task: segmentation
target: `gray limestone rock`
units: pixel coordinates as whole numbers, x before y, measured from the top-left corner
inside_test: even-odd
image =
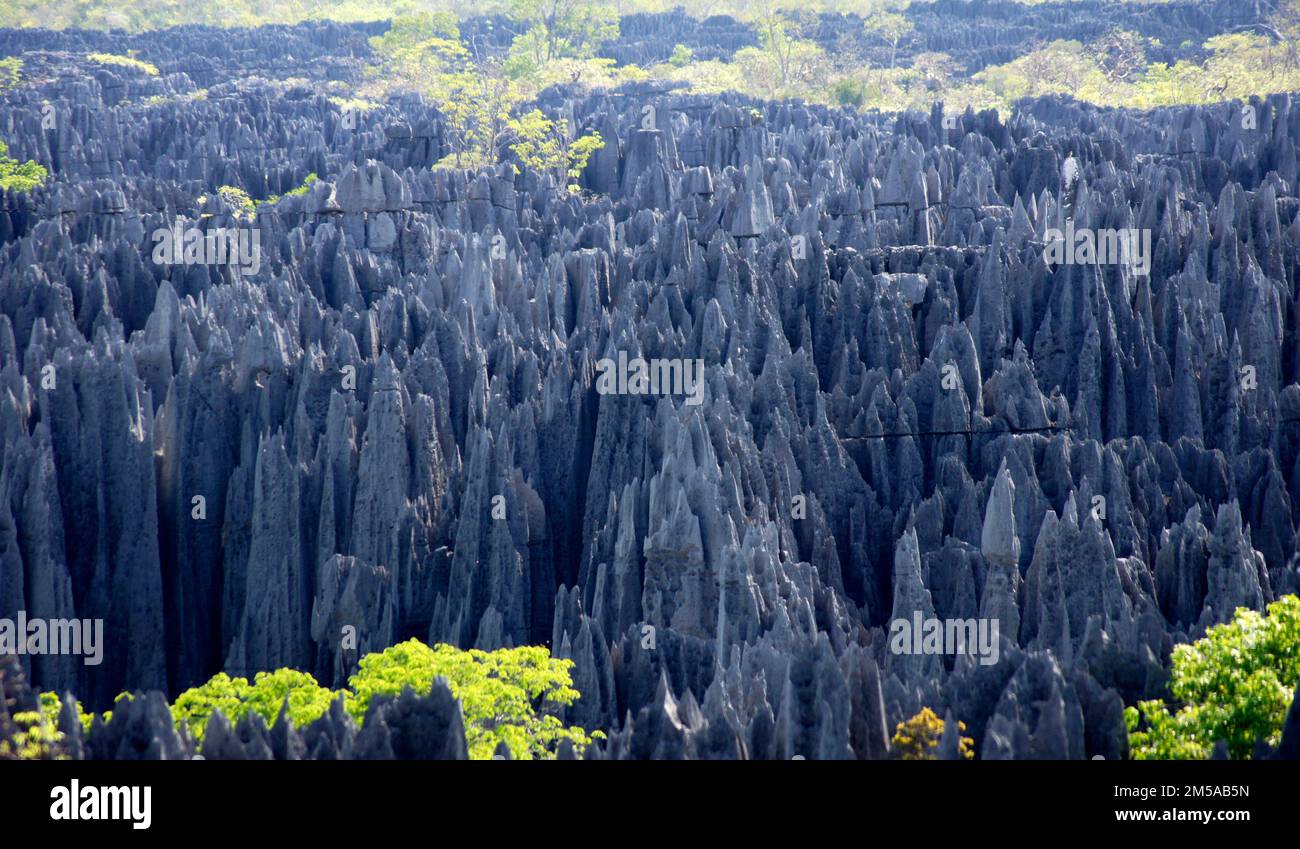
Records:
[[[451,149],[443,115],[420,97],[397,94],[363,114],[346,114],[324,93],[330,80],[354,84],[386,24],[305,23],[287,28],[162,33],[0,30],[0,55],[22,55],[28,84],[0,92],[0,131],[14,156],[51,165],[49,184],[33,193],[0,192],[0,618],[104,621],[101,666],[64,654],[0,658],[12,698],[69,692],[99,713],[123,690],[142,694],[82,735],[63,707],[73,757],[190,758],[195,748],[166,716],[166,699],[213,676],[294,667],[339,688],[361,655],[413,636],[475,649],[547,644],[583,696],[561,718],[609,736],[583,758],[886,758],[891,729],[927,706],[946,719],[941,755],[954,758],[959,721],[982,758],[1124,756],[1121,706],[1161,692],[1171,646],[1300,587],[1295,503],[1300,493],[1300,351],[1293,331],[1300,237],[1297,162],[1300,110],[1286,95],[1255,99],[1256,131],[1242,128],[1243,104],[1163,108],[1135,114],[1048,96],[999,112],[877,114],[644,83],[593,93],[562,83],[538,95],[538,109],[605,138],[570,192],[533,168],[432,169]],[[1156,61],[1259,17],[1247,4],[1217,3],[1213,17],[1079,2],[1054,10],[938,1],[908,10],[917,34],[898,46],[900,60],[939,50],[973,70],[1000,63],[1025,27],[1071,39],[1084,19],[1143,29]],[[378,702],[362,728],[337,703],[309,727],[213,716],[202,751],[236,758],[467,757],[463,722],[447,689]],[[721,15],[699,23],[677,13],[629,16],[603,56],[642,64],[664,62],[678,43],[723,60],[759,39],[749,25]],[[178,226],[255,228],[261,245],[257,270],[154,261],[152,233]],[[1148,231],[1150,268],[1047,261],[1047,230],[1067,225]],[[997,659],[892,647],[894,621],[997,621]],[[88,51],[138,55],[160,66],[157,77],[90,63]],[[216,190],[226,184],[265,200],[249,220]],[[644,360],[648,385],[608,369]],[[813,37],[826,48],[839,28],[828,20]],[[1292,715],[1279,753],[1295,755]],[[497,45],[481,18],[463,25]]]

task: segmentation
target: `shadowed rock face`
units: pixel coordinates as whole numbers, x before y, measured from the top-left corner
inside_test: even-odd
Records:
[[[0,617],[103,618],[105,663],[25,655],[0,671],[16,705],[32,701],[30,687],[73,693],[100,710],[121,690],[177,692],[213,675],[295,666],[339,686],[361,652],[412,636],[483,649],[539,643],[572,660],[581,698],[565,719],[610,734],[590,757],[881,758],[891,729],[924,706],[966,724],[984,758],[1122,756],[1122,704],[1159,694],[1170,645],[1299,586],[1293,509],[1300,458],[1300,348],[1295,337],[1300,240],[1297,158],[1300,110],[1286,95],[1241,104],[1124,114],[1051,98],[1023,104],[1006,124],[992,114],[882,116],[634,88],[603,96],[551,90],[542,103],[607,139],[582,176],[582,197],[531,171],[431,172],[444,151],[438,116],[415,97],[396,99],[346,125],[337,107],[311,86],[287,89],[240,76],[283,69],[318,81],[355,72],[367,28],[307,25],[223,34],[189,28],[160,36],[0,33],[0,51],[138,48],[163,71],[156,79],[49,55],[58,72],[5,96],[0,131],[16,155],[52,164],[48,188],[0,201]],[[214,719],[201,749],[205,757],[465,757],[464,731],[449,692],[381,702],[361,732],[338,707],[307,729]],[[192,757],[156,692],[81,735],[69,707],[64,724],[77,757]],[[248,277],[220,265],[155,263],[156,232],[183,227],[257,229],[261,263]],[[914,617],[997,622],[997,661],[891,649],[891,622]],[[1149,268],[1046,261],[1049,229],[1149,231]],[[600,360],[702,361],[699,405],[681,393],[605,394],[597,389]],[[297,186],[312,171],[318,183],[242,221],[214,189],[234,183],[259,198]],[[673,44],[633,25],[628,50]],[[42,129],[42,101],[54,103],[54,127]]]

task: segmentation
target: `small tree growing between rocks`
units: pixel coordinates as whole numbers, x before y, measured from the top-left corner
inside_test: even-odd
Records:
[[[943,736],[945,722],[928,707],[923,707],[920,712],[908,720],[898,723],[891,742],[896,758],[903,760],[937,760],[937,751]],[[973,755],[973,739],[968,737],[958,737],[958,751],[963,759],[971,759]],[[957,722],[958,732],[963,732],[967,729],[964,722]]]
[[[567,123],[564,119],[550,120],[540,110],[534,109],[509,122],[509,128],[516,140],[510,147],[524,165],[540,171],[561,174],[572,192],[577,190],[576,180],[584,169],[592,153],[605,145],[599,133],[594,132],[577,138],[569,139]]]
[[[22,192],[30,191],[42,187],[49,172],[42,166],[31,159],[24,163],[19,162],[8,155],[8,146],[0,140],[0,189],[4,189]]]
[[[1288,595],[1267,606],[1267,616],[1247,608],[1238,608],[1232,621],[1208,628],[1204,639],[1174,647],[1169,689],[1174,709],[1159,700],[1146,700],[1124,710],[1133,759],[1208,759],[1217,740],[1225,741],[1231,758],[1250,758],[1258,740],[1275,747],[1280,740],[1284,720],[1300,680],[1300,596]]]

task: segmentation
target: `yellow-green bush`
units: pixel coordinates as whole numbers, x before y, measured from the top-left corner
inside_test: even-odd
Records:
[[[1240,607],[1230,622],[1208,628],[1204,639],[1174,647],[1169,687],[1172,707],[1159,700],[1147,700],[1125,710],[1133,759],[1203,759],[1209,757],[1216,741],[1223,739],[1232,758],[1249,758],[1258,740],[1275,746],[1279,741],[1285,717],[1300,682],[1300,597],[1290,594],[1267,606],[1267,615]]]
[[[5,189],[23,192],[30,191],[43,185],[48,175],[48,171],[42,166],[34,161],[30,160],[21,163],[8,156],[8,146],[0,140],[0,189]]]
[[[16,732],[11,739],[0,739],[0,760],[65,760],[69,757],[63,752],[60,745],[65,735],[57,729],[60,704],[57,695],[50,693],[41,693],[39,697],[39,710],[16,712],[12,717]]]
[[[100,64],[111,65],[138,71],[150,76],[157,76],[159,72],[156,66],[130,56],[125,56],[103,53],[88,53],[87,58]]]
[[[414,639],[363,657],[346,690],[333,691],[320,685],[310,674],[290,669],[258,673],[251,684],[246,678],[217,674],[207,682],[179,695],[170,709],[177,726],[185,725],[193,739],[201,740],[211,715],[218,709],[234,724],[252,711],[273,724],[287,698],[289,719],[299,728],[321,717],[338,696],[344,697],[346,709],[360,724],[377,696],[398,696],[408,687],[420,695],[428,693],[437,677],[445,678],[452,693],[461,703],[470,758],[490,759],[498,744],[505,741],[516,759],[554,759],[561,741],[568,739],[579,753],[602,733],[564,726],[554,711],[575,702],[581,695],[571,685],[571,660],[552,658],[545,647],[523,647],[493,651],[465,650],[442,644],[430,647]]]
[[[442,643],[430,648],[417,640],[411,640],[362,658],[358,672],[349,679],[348,711],[359,720],[363,719],[371,701],[379,695],[399,695],[408,685],[420,694],[428,691],[437,677],[443,677],[462,705],[470,758],[489,759],[499,743],[505,741],[516,759],[553,759],[561,741],[568,739],[580,753],[600,732],[587,733],[583,728],[567,727],[550,711],[574,703],[581,694],[571,686],[571,660],[552,658],[545,647],[522,647],[492,651],[462,650]]]

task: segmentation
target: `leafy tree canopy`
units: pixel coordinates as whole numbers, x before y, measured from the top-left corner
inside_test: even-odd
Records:
[[[269,724],[275,721],[283,705],[288,701],[288,716],[295,726],[303,726],[318,718],[326,712],[335,695],[332,691],[319,685],[311,674],[291,669],[280,669],[273,672],[256,673],[252,685],[243,677],[232,678],[221,672],[204,684],[180,694],[172,706],[173,719],[178,726],[185,724],[194,740],[201,740],[213,713],[219,709],[233,725],[250,712],[257,713]]]
[[[408,687],[420,695],[429,692],[435,680],[442,677],[461,704],[470,758],[490,759],[500,743],[505,742],[515,759],[554,759],[562,741],[568,740],[579,753],[604,733],[564,725],[556,713],[581,697],[571,682],[572,660],[552,658],[545,647],[523,647],[493,651],[461,650],[443,643],[430,647],[414,639],[363,657],[346,690],[334,691],[319,684],[312,675],[291,668],[259,673],[251,681],[219,672],[205,683],[181,693],[171,705],[173,722],[186,728],[193,739],[201,741],[213,714],[219,710],[234,725],[251,712],[274,724],[287,701],[287,715],[296,727],[302,727],[321,717],[337,698],[343,697],[346,711],[362,724],[375,698],[399,695]],[[30,757],[43,757],[56,750],[59,703],[53,693],[41,694],[44,716],[28,717],[20,747]],[[88,731],[94,719],[77,705],[83,723]],[[111,721],[111,712],[104,713],[104,722]],[[124,692],[117,701],[133,698]]]
[[[1230,622],[1208,628],[1203,639],[1174,647],[1169,689],[1174,705],[1173,709],[1159,700],[1144,701],[1124,711],[1134,759],[1207,759],[1216,741],[1224,740],[1233,758],[1249,758],[1259,740],[1275,746],[1279,741],[1286,714],[1300,683],[1300,597],[1289,594],[1268,606],[1266,615],[1240,607]]]
[[[361,720],[376,695],[396,695],[409,686],[417,692],[427,692],[437,677],[445,678],[453,694],[462,702],[471,759],[489,759],[500,742],[506,742],[516,759],[553,758],[561,741],[567,739],[581,752],[600,732],[589,735],[581,728],[565,726],[552,711],[575,702],[581,695],[571,685],[571,660],[552,658],[545,647],[522,647],[492,651],[462,650],[441,643],[431,648],[414,639],[362,658],[358,672],[348,680],[352,692],[347,705],[349,712]]]
[[[616,39],[619,33],[619,18],[615,7],[590,0],[512,0],[509,15],[525,29],[515,40],[511,49],[512,58],[534,69],[543,67],[550,62],[562,58],[592,58],[601,44]]]
[[[534,109],[509,122],[509,127],[516,140],[511,146],[512,150],[526,166],[540,171],[559,174],[569,181],[577,180],[592,154],[604,146],[604,142],[599,133],[595,132],[570,141],[566,120],[549,120],[539,109]],[[576,191],[576,184],[570,184],[570,189]]]
[[[31,160],[21,163],[8,156],[8,146],[0,140],[0,189],[24,192],[33,190],[42,186],[49,172],[41,165]]]

